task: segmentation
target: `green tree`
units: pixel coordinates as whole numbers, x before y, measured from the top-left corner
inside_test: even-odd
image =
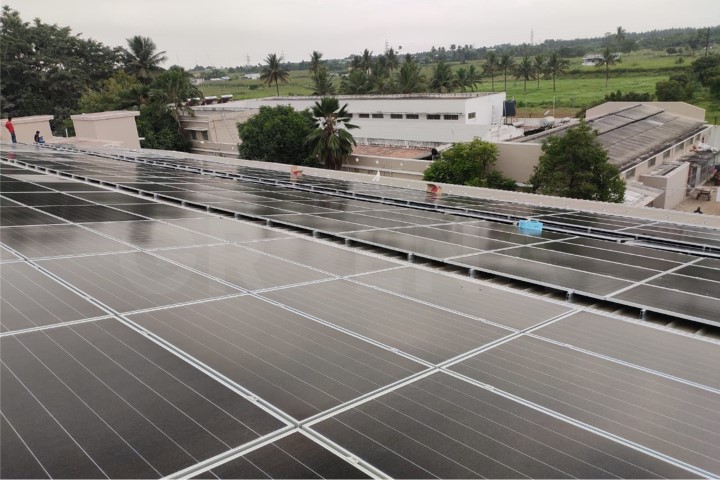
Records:
[[[533,62],[529,56],[525,55],[515,69],[515,79],[522,79],[524,83],[524,91],[526,94],[527,88],[527,81],[534,78],[534,72],[535,70]]]
[[[603,50],[601,54],[601,58],[596,62],[596,68],[605,66],[605,88],[607,89],[608,85],[609,75],[609,67],[618,63],[622,60],[611,50],[609,46],[606,46]],[[617,27],[620,29],[623,27]]]
[[[93,40],[85,40],[73,33],[70,28],[44,24],[38,18],[32,23],[24,22],[18,12],[4,5],[0,19],[0,107],[4,114],[15,116],[54,115],[53,127],[56,132],[60,131],[66,119],[78,111],[78,102],[85,91],[99,88],[101,83],[111,77],[120,64],[121,50],[107,47]]]
[[[424,91],[426,85],[426,80],[424,75],[422,74],[420,66],[415,62],[410,54],[407,54],[397,74],[396,81],[397,90],[401,93],[406,94]]]
[[[388,67],[391,72],[399,68],[400,66],[400,61],[397,54],[392,47],[387,50],[385,54],[388,63]]]
[[[442,93],[447,93],[452,91],[456,83],[451,67],[442,61],[440,61],[433,67],[430,83],[430,88],[433,92]]]
[[[310,65],[309,72],[313,75],[317,75],[324,63],[322,60],[323,54],[317,51],[313,51],[311,55]]]
[[[483,65],[483,71],[485,75],[489,75],[491,78],[491,89],[494,93],[494,76],[498,69],[498,59],[497,54],[493,51],[491,51],[486,54],[485,61]]]
[[[266,64],[262,69],[260,80],[266,85],[270,86],[275,83],[277,95],[279,96],[279,83],[288,83],[290,74],[288,70],[281,64],[283,58],[282,56],[278,57],[276,53],[270,53],[266,59]]]
[[[500,58],[498,62],[498,66],[500,70],[502,70],[504,78],[504,90],[507,91],[507,77],[509,73],[512,73],[515,65],[515,60],[510,53],[503,53]]]
[[[568,129],[563,136],[551,136],[542,142],[542,154],[529,181],[534,190],[547,195],[619,203],[624,201],[625,185],[618,168],[609,162],[607,153],[597,138],[597,133],[582,120],[579,125]]]
[[[291,106],[261,106],[258,114],[238,125],[238,131],[241,142],[239,146],[239,158],[291,164],[307,164],[310,157],[311,150],[306,143],[306,138],[313,130],[313,118],[309,110],[295,111]]]
[[[440,159],[433,161],[424,173],[424,180],[434,182],[479,186],[484,183],[489,169],[497,160],[498,150],[495,144],[475,138],[471,142],[459,143],[453,143],[451,147],[443,152]]]
[[[707,80],[713,76],[714,76],[712,72],[714,68],[720,66],[720,55],[715,55],[700,57],[692,63],[692,70],[702,85],[707,87]]]
[[[354,69],[345,77],[341,81],[341,89],[342,93],[350,95],[359,95],[368,93],[370,90],[370,83],[367,75],[363,69]]]
[[[201,97],[202,93],[196,86],[191,83],[189,74],[180,67],[174,67],[158,75],[151,85],[150,92],[150,99],[154,108],[168,111],[176,123],[179,134],[183,135],[184,133],[181,121],[182,114],[194,115],[192,109],[188,104],[187,100],[192,98]]]
[[[100,83],[97,89],[87,90],[83,93],[78,103],[78,107],[81,112],[86,113],[98,112],[116,110],[121,110],[129,108],[137,108],[145,102],[137,100],[128,94],[143,85],[135,77],[128,74],[121,69],[110,78]]]
[[[566,72],[566,71],[569,66],[569,60],[562,58],[558,52],[553,52],[548,59],[546,66],[548,73],[552,76],[553,84],[553,91],[556,91],[556,78]]]
[[[315,128],[307,137],[307,143],[310,147],[315,158],[327,168],[338,170],[342,167],[342,163],[347,159],[356,143],[349,130],[359,127],[349,123],[350,117],[347,112],[347,104],[340,107],[337,98],[331,97],[324,97],[312,106],[312,114],[315,120]]]
[[[542,75],[546,69],[546,57],[541,53],[537,53],[533,58],[533,74],[537,81],[537,87],[540,88],[540,80]]]
[[[313,95],[323,96],[335,94],[335,88],[329,75],[327,68],[323,66],[321,66],[316,73],[312,74],[313,88]]]
[[[142,82],[147,84],[151,83],[154,76],[162,70],[160,64],[167,60],[166,51],[157,52],[157,46],[151,38],[137,35],[127,39],[127,47],[124,51],[124,56],[125,68],[127,72],[135,76]]]

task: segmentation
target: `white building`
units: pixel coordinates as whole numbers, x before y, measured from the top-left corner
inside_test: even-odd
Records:
[[[501,141],[522,136],[522,130],[504,124],[502,115],[505,92],[495,93],[421,94],[397,95],[364,95],[338,96],[341,105],[347,104],[353,123],[360,128],[352,132],[358,144],[433,147],[455,142],[465,142],[477,138],[489,141]],[[229,102],[223,105],[202,106],[195,109],[197,114],[211,116],[210,112],[246,111],[264,106],[288,105],[300,111],[312,107],[321,97],[275,97]]]

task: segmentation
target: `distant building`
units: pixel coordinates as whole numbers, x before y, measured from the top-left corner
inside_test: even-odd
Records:
[[[246,79],[252,80],[256,80],[260,79],[261,74],[259,73],[246,73],[243,78]]]
[[[596,66],[601,63],[602,63],[603,59],[603,55],[597,54],[587,55],[583,57],[582,66]],[[613,53],[613,60],[618,61],[622,56],[618,53]]]

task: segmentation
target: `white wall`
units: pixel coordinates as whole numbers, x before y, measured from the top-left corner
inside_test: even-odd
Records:
[[[77,137],[92,140],[119,142],[119,145],[129,148],[140,148],[139,136],[134,118],[140,114],[136,111],[113,111],[111,112],[105,112],[75,115],[71,116]]]
[[[35,132],[40,130],[40,135],[44,138],[47,143],[52,137],[52,133],[49,122],[54,118],[52,115],[46,115],[44,116],[37,116],[19,117],[13,118],[12,123],[15,129],[16,138],[19,143],[33,143]],[[0,122],[0,128],[2,132],[2,142],[11,143],[11,137],[9,131],[5,128],[6,118],[3,118]]]

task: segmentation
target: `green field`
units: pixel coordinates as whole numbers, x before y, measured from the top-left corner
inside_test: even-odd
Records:
[[[507,97],[517,101],[520,117],[541,115],[548,110],[553,111],[556,117],[574,116],[580,109],[603,100],[606,94],[614,91],[646,93],[654,94],[656,82],[667,80],[671,74],[681,71],[692,63],[693,58],[685,57],[682,63],[678,63],[680,57],[644,50],[623,56],[621,62],[611,67],[608,85],[606,90],[604,68],[582,67],[582,58],[573,58],[567,73],[557,79],[554,92],[552,79],[541,79],[539,86],[536,80],[528,81],[526,91],[522,82],[509,75],[507,81]],[[231,94],[236,99],[261,98],[276,95],[275,85],[268,87],[259,80],[234,79],[227,82],[202,84],[200,88],[205,96]],[[312,82],[308,71],[291,71],[289,83],[280,85],[280,96],[303,96],[312,94]],[[706,110],[706,121],[716,124],[720,115],[720,103],[710,99],[705,91],[701,89],[692,103]],[[483,77],[482,83],[478,85],[476,91],[491,91],[491,78]],[[494,91],[503,91],[505,83],[502,74],[495,76]],[[482,60],[462,65],[453,62],[452,67],[456,69],[475,64],[478,69],[482,69]],[[432,65],[422,67],[426,76],[430,76]],[[339,88],[340,81],[336,77],[335,84]]]

